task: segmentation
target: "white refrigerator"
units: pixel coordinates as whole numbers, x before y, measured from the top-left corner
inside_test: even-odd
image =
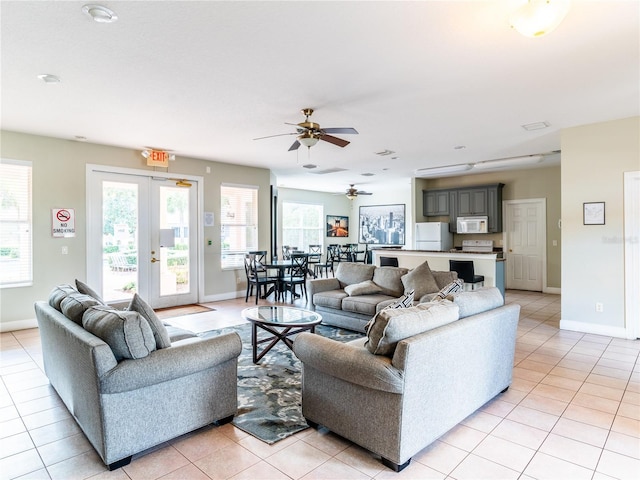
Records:
[[[415,240],[415,250],[440,251],[449,251],[453,246],[453,235],[449,231],[449,222],[422,222],[416,223]]]

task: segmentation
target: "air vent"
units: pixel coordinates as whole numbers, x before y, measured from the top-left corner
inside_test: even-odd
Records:
[[[308,169],[312,169],[317,168],[317,165],[311,164],[306,164],[301,167]]]
[[[373,173],[362,173],[361,176],[369,177],[374,176],[376,175]]]
[[[529,124],[522,125],[522,128],[528,131],[538,130],[547,128],[551,125],[549,123],[545,121],[546,122],[537,122]]]
[[[331,169],[312,171],[308,172],[310,173],[317,174],[327,174],[340,172],[345,171],[348,169],[340,168],[331,168]]]
[[[387,156],[395,153],[396,152],[386,149],[384,150],[379,152],[375,152],[376,155],[383,156]]]

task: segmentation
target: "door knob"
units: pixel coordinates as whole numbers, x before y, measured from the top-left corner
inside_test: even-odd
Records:
[[[513,250],[511,249],[509,249],[509,251],[511,254]]]
[[[155,263],[159,261],[159,260],[154,257],[151,258],[151,263]]]

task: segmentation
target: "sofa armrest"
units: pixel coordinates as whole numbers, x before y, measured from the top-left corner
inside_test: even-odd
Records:
[[[316,293],[333,290],[339,290],[341,289],[339,281],[335,278],[325,278],[323,279],[313,279],[308,282],[307,287],[309,298],[312,298],[314,293]]]
[[[234,332],[215,337],[204,339],[196,338],[183,340],[171,347],[154,351],[147,357],[140,359],[122,361],[114,368],[100,378],[100,391],[104,394],[110,394],[130,391],[182,377],[204,370],[215,367],[231,360],[237,359],[242,349],[242,343],[238,334]]]
[[[332,377],[340,378],[342,380],[376,390],[394,393],[402,393],[404,386],[403,373],[391,365],[391,358],[372,354],[365,348],[340,342],[306,332],[298,335],[295,339],[293,347],[294,352],[301,361],[305,368],[310,367]]]

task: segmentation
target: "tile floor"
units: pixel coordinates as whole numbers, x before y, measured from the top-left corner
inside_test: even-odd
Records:
[[[512,386],[431,445],[414,456],[410,466],[398,475],[383,467],[374,455],[327,431],[308,429],[270,447],[230,425],[207,427],[161,445],[134,458],[131,464],[114,472],[108,472],[50,386],[41,368],[41,348],[37,329],[1,333],[0,438],[0,478],[47,479],[251,479],[528,479],[640,479],[640,342],[559,330],[560,296],[529,292],[507,291],[507,301],[522,305]],[[243,299],[208,304],[217,311],[176,318],[173,323],[199,332],[241,322],[239,312],[247,305]]]

